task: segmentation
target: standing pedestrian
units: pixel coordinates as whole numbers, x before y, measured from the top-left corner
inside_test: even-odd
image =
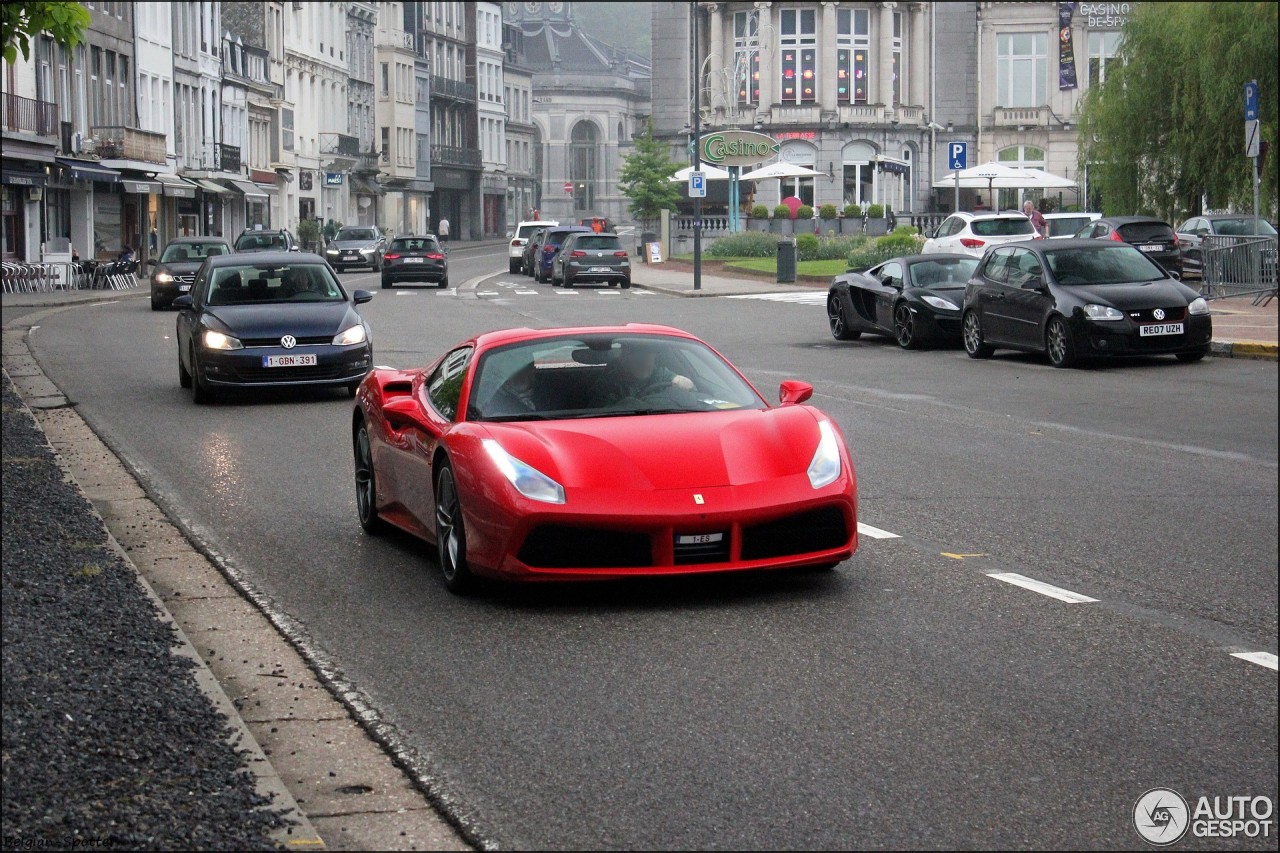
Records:
[[[1037,236],[1042,238],[1047,237],[1046,221],[1042,213],[1039,212],[1032,201],[1028,200],[1024,202],[1023,209],[1024,214],[1030,219]]]
[[[442,217],[439,221],[437,234],[441,243],[449,242],[450,224],[448,218]]]

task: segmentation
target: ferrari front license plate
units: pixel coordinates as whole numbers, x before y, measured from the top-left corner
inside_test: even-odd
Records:
[[[722,541],[724,537],[724,533],[711,533],[707,534],[696,534],[676,535],[676,545],[686,545],[716,543]]]
[[[1140,336],[1145,337],[1149,336],[1168,335],[1175,335],[1183,333],[1183,323],[1168,323],[1166,324],[1156,324],[1140,326]]]
[[[317,363],[317,357],[313,354],[301,354],[297,355],[285,355],[263,356],[263,366],[268,368],[277,367],[296,367],[315,366]]]

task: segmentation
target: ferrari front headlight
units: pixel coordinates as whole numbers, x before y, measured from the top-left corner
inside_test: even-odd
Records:
[[[830,422],[825,419],[818,422],[820,438],[816,451],[807,471],[812,486],[816,489],[821,488],[835,481],[841,473],[841,465],[838,439]]]
[[[363,343],[366,339],[366,334],[364,326],[361,322],[338,334],[333,340],[333,344],[338,345],[347,345]]]
[[[482,445],[499,470],[520,494],[531,499],[554,504],[565,504],[565,493],[562,486],[541,472],[507,453],[498,442],[492,439],[482,439]]]

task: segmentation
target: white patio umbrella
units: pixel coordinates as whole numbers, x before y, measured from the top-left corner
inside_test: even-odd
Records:
[[[1024,169],[1023,172],[1028,173],[1035,178],[1036,183],[1029,186],[1033,188],[1048,189],[1074,189],[1078,186],[1076,182],[1064,177],[1052,174],[1039,169]]]
[[[700,167],[700,171],[704,173],[706,180],[726,180],[730,177],[730,173],[726,170],[704,162]],[[668,180],[671,182],[682,183],[688,183],[690,174],[693,170],[692,165],[676,171]]]
[[[933,183],[933,188],[955,187],[957,176],[960,188],[986,188],[990,190],[996,188],[1011,189],[1043,186],[1035,175],[1029,174],[1031,170],[1018,169],[993,161],[966,169],[940,178]]]
[[[740,180],[750,181],[774,178],[780,179],[791,177],[817,177],[826,175],[811,168],[795,164],[783,162],[778,162],[754,170],[741,175]]]

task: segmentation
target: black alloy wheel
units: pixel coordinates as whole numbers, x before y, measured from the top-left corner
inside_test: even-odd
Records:
[[[1058,316],[1053,316],[1048,322],[1045,335],[1045,345],[1048,358],[1052,366],[1056,368],[1070,368],[1076,364],[1075,345],[1070,330],[1064,320]]]
[[[386,524],[376,509],[377,492],[376,475],[373,463],[367,425],[362,418],[353,438],[354,462],[354,473],[357,496],[358,519],[363,530],[373,536],[385,531]]]
[[[894,309],[894,325],[895,337],[901,348],[910,350],[919,348],[919,343],[915,329],[914,315],[909,305],[905,302],[900,302]]]
[[[846,341],[860,338],[861,332],[851,330],[848,324],[843,303],[838,294],[833,293],[828,297],[827,310],[831,334],[835,339]]]
[[[439,565],[447,588],[454,593],[465,593],[475,586],[475,578],[467,566],[466,553],[466,534],[455,479],[449,462],[445,460],[441,463],[436,483],[436,515],[435,524]]]
[[[965,313],[962,323],[962,333],[965,349],[970,358],[979,359],[991,358],[995,349],[984,341],[980,318],[976,312],[970,311]]]

